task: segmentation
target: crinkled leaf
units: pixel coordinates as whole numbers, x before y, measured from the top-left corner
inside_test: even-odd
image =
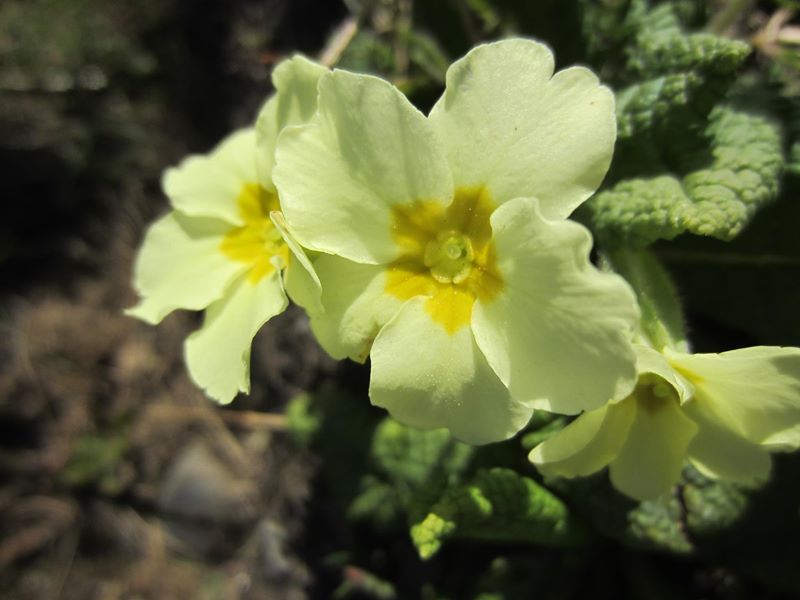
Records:
[[[720,92],[718,86],[714,86],[715,93],[709,93],[706,82],[700,75],[691,72],[668,74],[644,80],[623,89],[617,93],[617,105],[618,137],[621,142],[634,137],[650,134],[654,129],[674,133],[673,126],[677,124],[685,125],[707,114]]]
[[[462,472],[473,452],[473,447],[457,441],[444,429],[423,430],[405,426],[387,416],[377,428],[372,443],[371,456],[378,468],[395,481],[411,485],[419,485],[428,480],[433,472],[442,471],[455,475]]]
[[[657,254],[667,264],[680,289],[689,314],[736,334],[747,345],[771,345],[800,346],[800,321],[797,317],[800,300],[800,237],[796,231],[800,219],[800,180],[788,176],[780,199],[757,214],[753,221],[741,235],[727,245],[716,240],[693,237],[684,237],[669,244],[659,244]],[[718,346],[708,346],[708,351],[719,350]]]
[[[479,472],[469,484],[449,487],[424,517],[411,526],[411,537],[421,557],[426,560],[436,553],[446,539],[455,536],[466,538],[486,540],[513,541],[564,546],[579,545],[586,535],[562,501],[531,479],[524,477],[509,469],[495,468]]]
[[[405,426],[387,416],[376,429],[369,455],[377,471],[393,486],[398,500],[410,514],[412,519],[420,511],[426,510],[439,496],[449,484],[455,483],[467,467],[474,453],[474,447],[455,440],[446,429],[422,430]],[[367,502],[360,497],[371,492],[365,487],[356,502]]]
[[[588,205],[598,237],[608,247],[643,247],[659,239],[671,239],[684,232],[727,240],[734,238],[749,221],[758,208],[776,197],[783,161],[779,129],[776,123],[763,116],[751,114],[729,107],[718,107],[712,112],[707,132],[710,142],[711,163],[706,167],[692,171],[681,179],[674,175],[624,180],[595,196]]]
[[[690,554],[715,548],[718,540],[737,536],[734,524],[753,511],[747,511],[751,500],[762,492],[755,490],[749,490],[734,484],[710,480],[688,465],[684,470],[681,481],[673,494],[664,495],[656,500],[638,503],[616,492],[611,486],[605,473],[574,479],[549,478],[546,483],[570,502],[577,514],[602,533],[637,548],[666,551],[677,554]]]
[[[682,510],[680,503],[674,496],[664,495],[657,500],[638,503],[616,492],[608,480],[607,474],[604,472],[587,477],[573,479],[547,478],[546,483],[569,501],[576,512],[594,527],[597,531],[635,547],[653,550],[665,550],[679,554],[687,554],[692,552],[694,548],[683,532],[681,520]]]
[[[615,164],[610,179],[617,179],[647,172],[656,173],[683,163],[686,154],[708,145],[701,137],[711,111],[725,96],[735,79],[736,73],[750,52],[748,44],[706,33],[684,33],[672,4],[663,4],[649,11],[631,9],[627,21],[635,33],[616,54],[625,53],[628,59],[616,75],[620,89],[617,95],[617,111],[619,126],[619,142]]]
[[[653,75],[681,72],[691,72],[719,76],[733,74],[742,64],[750,52],[749,45],[740,41],[705,33],[685,34],[676,27],[668,27],[656,32],[645,30],[638,36],[636,47],[629,57],[628,67],[632,72]]]
[[[708,481],[694,471],[687,469],[683,497],[687,510],[687,531],[699,549],[706,555],[712,555],[722,563],[759,580],[770,588],[786,590],[788,597],[797,597],[800,587],[795,568],[800,560],[800,548],[797,543],[800,532],[798,509],[800,505],[800,481],[797,476],[800,458],[797,454],[775,455],[773,473],[769,483],[761,489],[745,491],[731,484],[724,484]]]
[[[609,63],[618,68],[623,49],[630,42],[647,13],[647,0],[620,0],[609,2],[598,2],[594,0],[579,0],[581,27],[589,57],[606,68]]]

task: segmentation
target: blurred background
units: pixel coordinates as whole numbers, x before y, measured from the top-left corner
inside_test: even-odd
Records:
[[[322,398],[354,408],[358,415],[336,421],[339,437],[355,437],[383,416],[366,401],[367,367],[330,360],[317,346],[300,311],[292,309],[270,322],[254,341],[251,394],[222,409],[214,406],[189,382],[181,358],[183,339],[199,324],[199,315],[178,312],[152,328],[121,314],[136,301],[130,283],[132,261],[147,224],[168,209],[159,185],[162,171],[189,153],[209,151],[228,132],[251,123],[270,91],[273,65],[294,52],[389,78],[426,111],[442,91],[447,64],[481,41],[518,33],[544,40],[554,49],[559,66],[587,63],[613,79],[613,72],[587,33],[586,10],[619,12],[627,1],[399,0],[1,0],[0,13],[0,353],[0,597],[17,599],[440,598],[800,598],[795,552],[773,570],[747,569],[723,553],[646,551],[615,540],[578,551],[465,543],[448,550],[431,562],[421,562],[395,513],[365,520],[330,479],[347,480],[347,469],[370,473],[362,455],[339,442],[313,446],[303,439],[310,415],[286,409],[289,400]],[[678,280],[697,349],[716,350],[757,343],[800,345],[796,192],[798,186],[790,160],[780,199],[719,259],[723,242],[693,239],[663,248],[660,254]],[[795,137],[800,33],[791,2],[674,0],[685,24],[752,41],[755,49],[747,68],[768,82],[784,123],[786,156],[791,156]],[[799,519],[797,494],[783,497],[782,511]],[[797,462],[787,458],[776,470],[799,481]],[[797,547],[796,536],[775,544]]]

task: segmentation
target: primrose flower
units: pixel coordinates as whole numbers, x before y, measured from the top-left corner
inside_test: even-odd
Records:
[[[187,157],[179,166],[166,170],[162,184],[173,210],[149,227],[135,265],[134,284],[142,300],[126,313],[155,325],[174,309],[205,310],[203,327],[189,336],[185,344],[185,358],[191,378],[215,400],[229,403],[238,391],[249,392],[249,358],[252,339],[263,324],[288,306],[286,291],[300,304],[313,303],[318,284],[310,264],[283,225],[277,193],[271,180],[275,141],[282,127],[308,120],[316,109],[316,81],[326,69],[298,56],[277,66],[272,76],[277,92],[265,105],[255,128],[239,130],[225,139],[207,155]]]
[[[769,452],[794,450],[800,447],[800,348],[755,347],[714,354],[689,354],[665,348],[661,353],[645,345],[637,345],[639,378],[635,390],[624,399],[583,414],[561,431],[532,450],[529,458],[542,473],[570,477],[588,475],[609,465],[611,483],[620,491],[637,500],[652,499],[669,490],[678,479],[686,458],[702,473],[711,478],[753,484],[767,479],[771,463]]]
[[[598,271],[589,263],[590,233],[565,217],[592,194],[608,169],[616,133],[613,96],[588,69],[576,67],[554,74],[553,56],[543,44],[517,39],[479,46],[448,69],[445,92],[426,119],[395,87],[378,78],[336,70],[319,78],[318,115],[306,125],[284,131],[279,138],[274,177],[285,216],[302,246],[323,253],[313,263],[322,283],[321,311],[310,311],[314,333],[331,356],[362,361],[371,356],[370,400],[407,424],[422,427],[448,427],[457,438],[476,444],[507,438],[525,426],[534,407],[574,414],[628,393],[635,382],[634,355],[628,339],[639,313],[632,292],[620,277]]]

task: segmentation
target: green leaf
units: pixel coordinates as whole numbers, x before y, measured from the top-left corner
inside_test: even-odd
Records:
[[[475,451],[474,447],[455,440],[446,429],[422,430],[405,426],[387,416],[376,429],[372,442],[370,456],[377,472],[391,484],[399,501],[413,520],[420,511],[425,511],[437,499],[447,486],[457,482],[469,464]],[[357,502],[366,502],[362,497]],[[365,489],[363,493],[372,493]]]
[[[470,484],[449,487],[424,517],[411,526],[411,537],[422,559],[428,559],[438,551],[445,540],[454,536],[473,539],[522,542],[563,546],[573,546],[581,543],[585,536],[584,531],[572,517],[564,503],[532,479],[524,477],[509,469],[496,468],[479,472]]]
[[[445,473],[455,476],[464,470],[472,454],[473,447],[455,440],[446,429],[423,430],[405,426],[387,416],[377,428],[372,442],[371,453],[372,458],[379,469],[397,483],[412,486],[422,485],[438,473]]]
[[[647,12],[647,0],[607,0],[600,2],[596,0],[579,0],[581,27],[589,56],[599,64],[605,64],[623,54],[623,49],[635,35],[638,28]]]
[[[653,347],[660,350],[664,346],[684,351],[688,350],[688,346],[681,304],[675,287],[670,277],[655,257],[647,251],[624,251],[611,252],[607,257],[612,268],[626,279],[636,294],[641,311],[640,330]]]
[[[546,478],[547,485],[569,500],[575,511],[598,531],[605,535],[634,547],[651,550],[660,550],[680,554],[692,554],[694,547],[685,533],[682,521],[683,511],[680,501],[673,495],[665,495],[656,500],[639,503],[619,493],[612,487],[605,470],[592,476],[572,479]]]
[[[684,470],[680,483],[671,494],[666,494],[655,500],[638,503],[616,492],[611,485],[605,472],[582,478],[571,479],[549,478],[546,483],[570,501],[576,512],[601,533],[636,548],[665,551],[672,553],[689,555],[698,552],[718,551],[718,540],[730,540],[738,535],[736,527],[747,514],[755,522],[764,519],[748,510],[751,502],[764,495],[764,490],[751,490],[738,485],[708,479],[688,465]]]
[[[617,109],[619,128],[619,142],[609,181],[638,175],[662,173],[685,163],[686,155],[708,145],[702,137],[711,111],[725,96],[735,80],[736,73],[750,52],[748,44],[706,33],[685,33],[671,4],[664,4],[644,13],[639,2],[637,11],[632,9],[625,23],[636,33],[625,38],[627,43],[617,50],[617,54],[625,54],[628,58],[612,80],[618,80]]]
[[[378,529],[388,530],[400,520],[403,509],[395,487],[390,484],[386,483],[371,475],[365,475],[361,481],[361,490],[347,508],[347,518],[356,521],[371,521]]]
[[[651,76],[681,72],[692,72],[708,76],[726,76],[733,75],[750,53],[750,46],[743,42],[706,33],[684,34],[676,27],[671,27],[654,34],[646,32],[639,36],[637,46],[630,56],[628,66],[632,72]]]
[[[780,199],[759,212],[744,232],[732,242],[725,244],[713,239],[685,237],[668,244],[660,243],[653,249],[669,269],[679,287],[687,312],[695,321],[709,323],[717,330],[736,336],[729,343],[739,345],[777,345],[800,346],[800,321],[797,317],[800,300],[800,237],[797,233],[797,225],[800,221],[800,180],[793,176],[786,178]],[[718,339],[702,341],[699,329],[695,335],[695,344],[703,351],[715,351],[720,348]]]
[[[566,417],[557,415],[541,410],[537,410],[533,414],[525,433],[520,440],[520,444],[526,453],[562,429],[570,420]]]
[[[64,484],[73,487],[95,486],[105,495],[115,495],[122,491],[124,483],[117,475],[117,468],[131,445],[125,435],[109,436],[86,435],[78,440],[64,468],[59,477]]]
[[[313,410],[313,398],[308,394],[300,394],[292,399],[287,405],[286,412],[289,430],[297,441],[304,446],[308,446],[319,431],[321,426],[321,415]]]
[[[689,120],[697,115],[708,112],[710,107],[699,105],[696,97],[705,82],[699,75],[692,73],[674,73],[646,80],[630,86],[617,93],[618,137],[623,140],[646,134],[658,127],[664,129],[670,124]],[[707,95],[701,99],[706,100]]]
[[[783,164],[779,126],[768,118],[724,106],[712,111],[706,132],[710,143],[710,164],[681,177],[671,174],[654,177],[627,179],[596,195],[587,205],[598,237],[606,247],[643,247],[659,239],[671,239],[684,232],[726,240],[734,238],[750,220],[758,208],[776,197]],[[702,153],[691,158],[702,160]]]

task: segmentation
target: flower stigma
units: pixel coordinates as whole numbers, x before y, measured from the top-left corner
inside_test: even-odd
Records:
[[[453,231],[443,231],[438,234],[436,239],[429,242],[426,246],[423,262],[430,270],[431,274],[438,282],[459,284],[466,280],[472,270],[474,257],[474,253],[470,239],[466,235]]]
[[[420,200],[392,207],[392,236],[400,250],[400,256],[389,265],[385,287],[387,292],[401,300],[407,300],[416,296],[427,296],[426,312],[451,335],[470,322],[473,304],[477,300],[487,303],[497,296],[505,285],[497,265],[497,258],[489,218],[496,206],[486,188],[458,188],[452,201],[447,207],[438,201]]]
[[[220,246],[221,251],[232,260],[247,263],[251,265],[247,278],[250,283],[255,284],[275,270],[272,259],[278,256],[282,265],[287,265],[289,251],[280,233],[275,227],[269,216],[270,212],[280,210],[277,194],[267,190],[257,183],[247,183],[242,188],[236,201],[239,214],[245,224],[231,229],[225,236]]]

